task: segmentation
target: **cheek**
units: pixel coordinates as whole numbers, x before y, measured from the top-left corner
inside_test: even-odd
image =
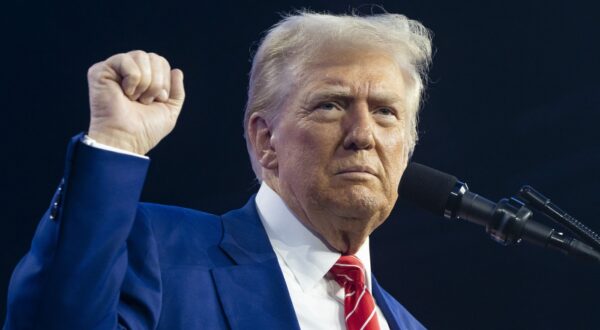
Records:
[[[389,182],[393,189],[396,190],[408,160],[408,142],[405,134],[401,131],[396,131],[392,132],[387,132],[380,141],[382,148],[382,160],[383,162],[389,177]]]
[[[318,174],[319,169],[324,169],[329,158],[328,153],[331,137],[326,136],[330,130],[308,125],[295,125],[284,132],[287,134],[278,136],[277,152],[280,166],[280,172],[284,171],[293,176],[298,176],[301,172],[304,175]],[[310,179],[306,176],[305,179]]]

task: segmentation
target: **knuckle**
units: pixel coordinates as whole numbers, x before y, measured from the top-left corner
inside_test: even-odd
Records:
[[[169,65],[167,64],[169,64],[168,60],[164,57],[159,55],[158,57],[161,63]]]
[[[119,53],[117,54],[116,54],[107,59],[106,62],[118,63],[122,63],[128,59],[128,54],[124,53]]]
[[[144,78],[149,79],[151,79],[152,75],[152,71],[150,67],[148,66],[144,66],[141,68]]]
[[[148,53],[148,54],[150,61],[155,63],[160,61],[160,55],[159,55],[155,53],[152,52]]]
[[[98,74],[101,69],[104,65],[104,62],[97,62],[88,68],[87,73],[87,77],[90,78],[95,78]]]
[[[163,64],[164,64],[166,69],[167,69],[169,72],[171,68],[170,64],[167,59],[163,58],[162,57]]]
[[[162,56],[156,53],[151,52],[149,54],[152,60],[158,62],[156,63],[164,64],[168,64],[168,62],[165,57]]]
[[[141,79],[141,72],[138,71],[140,70],[131,70],[131,71],[127,73],[127,77],[133,82],[139,82]]]
[[[148,81],[148,84],[152,78],[152,72],[150,67],[146,66],[141,66],[140,69],[140,79],[144,81]]]
[[[157,94],[163,89],[162,87],[162,83],[156,80],[153,80],[150,84],[148,88],[148,92],[152,94]]]
[[[138,88],[142,90],[143,91],[148,89],[151,83],[150,78],[146,77],[147,76],[142,76],[138,83]]]
[[[145,56],[146,54],[146,52],[142,50],[131,50],[133,51],[129,51],[127,54],[133,57],[138,57]]]

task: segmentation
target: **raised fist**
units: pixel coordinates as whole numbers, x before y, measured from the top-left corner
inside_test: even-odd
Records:
[[[88,136],[99,142],[107,145],[143,155],[159,143],[174,127],[184,101],[185,96],[182,71],[178,69],[171,70],[168,60],[156,54],[138,50],[115,55],[90,67],[88,71],[88,80],[91,116]]]

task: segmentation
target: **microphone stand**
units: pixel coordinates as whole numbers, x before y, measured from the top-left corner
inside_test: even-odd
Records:
[[[501,199],[494,208],[492,220],[485,223],[478,221],[477,223],[486,227],[486,230],[494,240],[504,245],[518,244],[523,240],[544,247],[554,249],[581,259],[585,259],[600,262],[600,249],[595,249],[591,246],[582,242],[554,229],[537,222],[530,221],[533,216],[532,210],[528,207],[529,205],[514,197],[507,199]],[[583,236],[579,231],[575,231],[576,235],[586,238],[586,241],[591,241],[595,244],[594,237],[595,233],[582,225],[578,226],[572,225],[569,227],[586,228],[585,234],[590,236]],[[519,196],[529,202],[530,196],[527,192],[535,192],[543,197],[529,186],[525,186],[520,192]],[[567,214],[555,212],[551,214]],[[542,213],[549,214],[542,209]],[[548,216],[554,220],[553,215]]]
[[[565,227],[578,237],[578,239],[589,245],[599,252],[600,250],[600,236],[570,215],[563,211],[548,198],[543,195],[530,186],[526,185],[521,188],[517,194],[518,198],[539,211],[557,223]]]

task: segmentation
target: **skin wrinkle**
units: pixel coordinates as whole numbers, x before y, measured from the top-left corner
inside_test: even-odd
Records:
[[[323,62],[313,65],[305,73],[303,82],[293,81],[290,85],[299,87],[289,93],[278,114],[273,118],[264,118],[259,114],[254,114],[250,126],[253,134],[269,134],[268,138],[262,139],[255,136],[252,143],[265,142],[255,146],[265,182],[278,193],[301,222],[334,249],[344,253],[354,254],[372,231],[386,220],[397,199],[397,188],[408,158],[409,137],[405,110],[406,82],[396,61],[384,52],[345,53],[340,58],[325,57]],[[356,166],[368,166],[374,173],[361,172],[366,168],[356,171]],[[264,125],[265,130],[257,129],[256,125]],[[354,170],[346,171],[351,166]]]

